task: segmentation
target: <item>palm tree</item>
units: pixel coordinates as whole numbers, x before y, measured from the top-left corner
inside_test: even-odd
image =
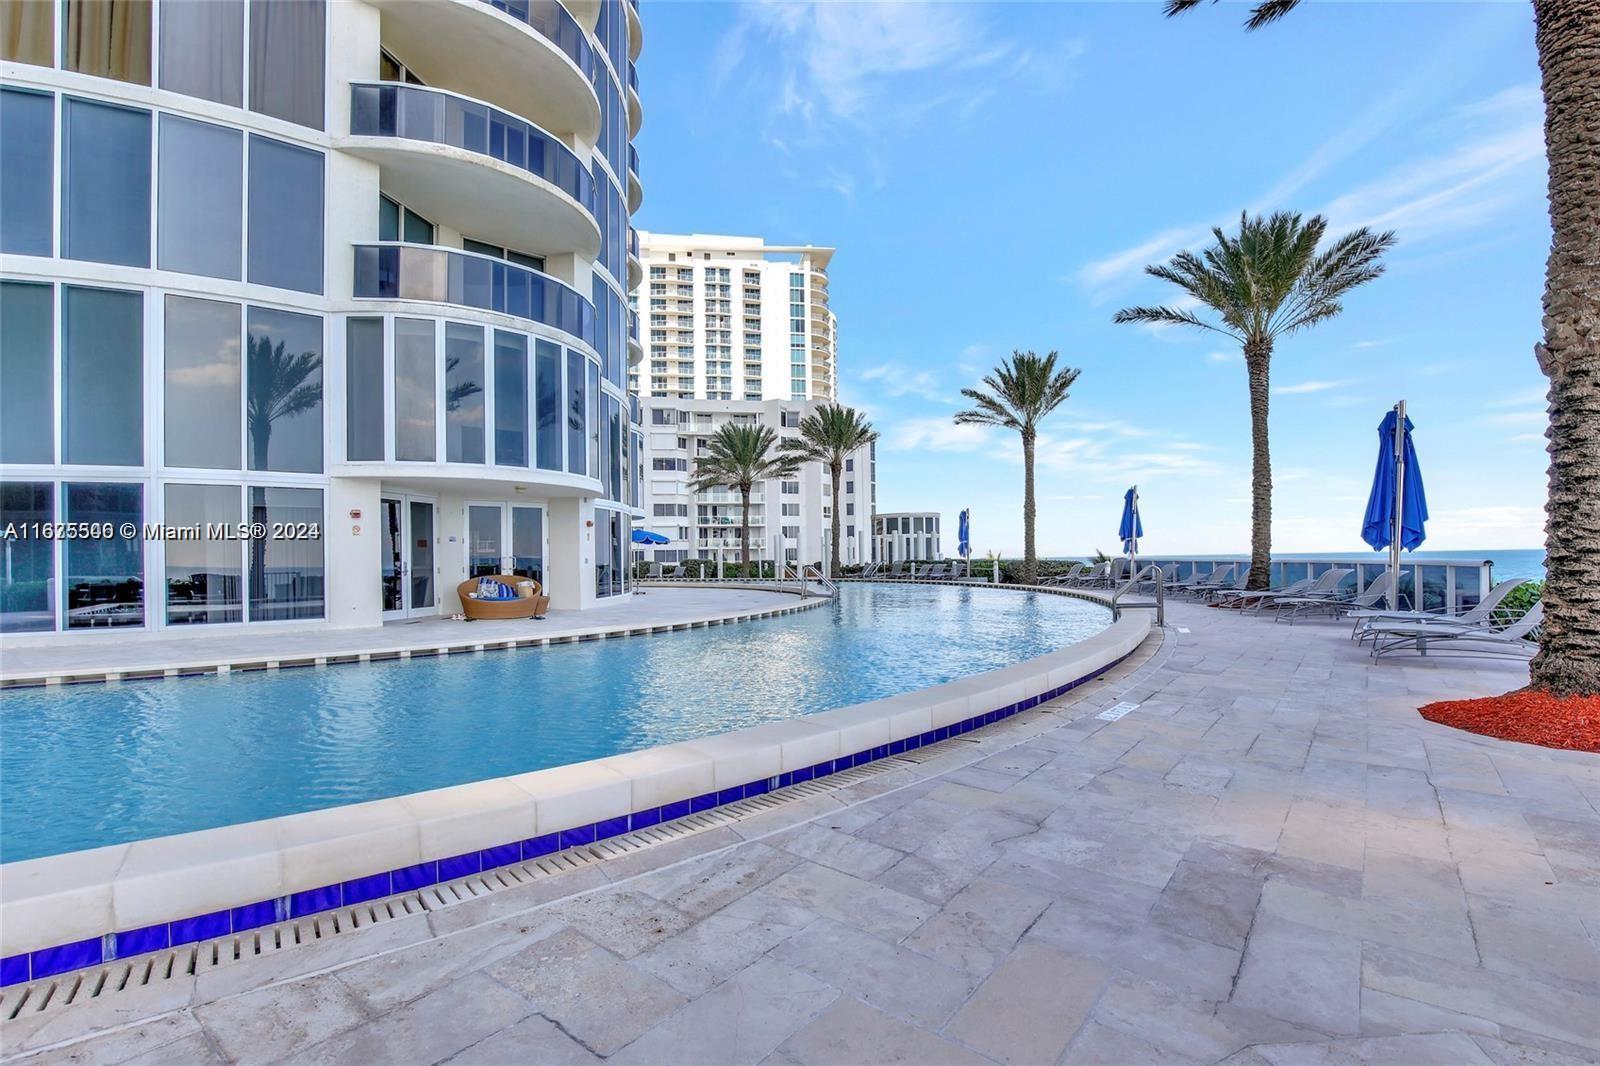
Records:
[[[1545,619],[1531,672],[1533,685],[1563,695],[1600,695],[1600,530],[1600,434],[1592,430],[1600,421],[1600,269],[1600,230],[1594,219],[1600,208],[1600,63],[1600,0],[1534,0],[1535,39],[1546,109],[1545,130],[1552,243],[1547,261],[1543,309],[1544,338],[1534,347],[1539,366],[1548,379],[1547,477]],[[1246,28],[1254,29],[1279,19],[1298,5],[1299,0],[1263,0],[1252,12]],[[1168,0],[1165,13],[1176,16],[1197,6],[1202,0]]]
[[[287,353],[285,341],[280,340],[275,344],[268,334],[248,338],[249,349],[247,399],[247,423],[251,446],[251,470],[267,470],[274,423],[315,409],[322,400],[321,356],[313,352]]]
[[[840,491],[844,465],[850,454],[875,442],[879,435],[860,411],[851,407],[833,404],[825,404],[799,422],[799,437],[783,441],[780,451],[800,462],[815,461],[824,464],[830,473],[832,507],[830,575],[836,578],[841,575],[841,538]]]
[[[751,560],[749,533],[750,500],[752,489],[757,482],[791,476],[797,467],[795,460],[776,451],[777,436],[770,427],[729,423],[723,425],[708,441],[706,452],[696,458],[691,487],[696,493],[722,486],[736,487],[741,496],[740,534],[741,562],[747,566]]]
[[[1167,264],[1147,266],[1146,273],[1179,286],[1190,300],[1215,312],[1221,324],[1208,323],[1186,307],[1142,306],[1117,311],[1114,322],[1192,326],[1224,334],[1241,343],[1249,382],[1253,454],[1251,566],[1247,582],[1248,589],[1266,589],[1270,581],[1272,483],[1268,428],[1270,361],[1276,339],[1337,315],[1342,309],[1340,298],[1383,273],[1382,254],[1394,244],[1393,232],[1375,234],[1363,227],[1338,239],[1324,252],[1317,251],[1326,229],[1326,220],[1318,215],[1304,222],[1298,213],[1278,212],[1269,217],[1242,215],[1238,237],[1231,237],[1214,227],[1215,244],[1200,254],[1182,251]]]
[[[976,407],[954,414],[955,424],[992,425],[1014,430],[1021,434],[1024,457],[1024,557],[1020,575],[1023,583],[1030,584],[1037,580],[1038,566],[1035,542],[1036,509],[1034,483],[1034,456],[1039,422],[1068,398],[1068,391],[1081,372],[1075,368],[1056,369],[1057,351],[1052,351],[1042,358],[1031,351],[1017,351],[982,381],[988,392],[963,387],[961,394],[975,403]]]

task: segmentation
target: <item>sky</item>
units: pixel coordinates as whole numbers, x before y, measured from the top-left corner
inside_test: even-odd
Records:
[[[972,508],[974,553],[1021,553],[1022,462],[1017,434],[953,424],[961,394],[1016,348],[1050,352],[1082,372],[1067,401],[1043,423],[1038,450],[1038,548],[1045,557],[1114,549],[1123,491],[1138,484],[1149,555],[1247,551],[1250,447],[1245,369],[1235,343],[1208,331],[1112,324],[1119,307],[1175,301],[1181,294],[1142,270],[1237,223],[1241,210],[1325,214],[1331,235],[1365,225],[1397,233],[1384,276],[1348,296],[1341,316],[1280,340],[1273,359],[1274,548],[1285,552],[1363,550],[1359,533],[1383,415],[1396,400],[1407,399],[1431,512],[1426,549],[1534,548],[1542,543],[1544,385],[1533,356],[1548,241],[1541,99],[1528,3],[1356,3],[1310,0],[1273,28],[1244,32],[1245,4],[1223,2],[1168,21],[1153,3],[714,3],[656,0],[643,6],[641,173],[647,195],[634,224],[653,232],[757,235],[775,243],[833,245],[830,298],[839,321],[840,399],[865,410],[879,431],[878,511],[942,511],[951,552],[957,511]]]

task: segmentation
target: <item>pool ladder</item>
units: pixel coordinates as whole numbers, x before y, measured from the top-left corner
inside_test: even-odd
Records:
[[[1158,627],[1164,626],[1164,582],[1162,568],[1153,564],[1148,564],[1113,591],[1111,601],[1114,616],[1120,616],[1120,610],[1124,608],[1136,608],[1153,609],[1155,613],[1155,622]],[[1154,599],[1149,602],[1137,602],[1121,603],[1122,597],[1138,590],[1140,586],[1146,583],[1147,579],[1153,582]]]

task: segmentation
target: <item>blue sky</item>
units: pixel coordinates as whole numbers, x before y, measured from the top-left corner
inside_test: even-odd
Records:
[[[1122,491],[1139,483],[1150,553],[1241,551],[1247,546],[1249,445],[1244,368],[1236,350],[1214,333],[1112,325],[1118,307],[1176,298],[1141,267],[1207,241],[1210,225],[1235,223],[1241,209],[1324,213],[1337,233],[1365,224],[1398,231],[1387,275],[1349,297],[1342,317],[1280,341],[1274,359],[1275,547],[1285,551],[1355,550],[1381,415],[1399,397],[1409,400],[1432,511],[1428,549],[1523,548],[1542,543],[1543,381],[1534,363],[1547,232],[1540,100],[1528,5],[1307,3],[1273,29],[1244,33],[1245,6],[1229,2],[1166,21],[1155,3],[655,3],[645,5],[646,47],[639,67],[646,119],[638,142],[647,198],[635,224],[650,231],[755,234],[776,242],[836,245],[830,295],[839,318],[842,398],[867,409],[880,431],[879,510],[973,510],[975,551],[1021,552],[1021,461],[1016,435],[952,425],[959,393],[1014,348],[1053,349],[1083,373],[1070,398],[1045,424],[1038,471],[1039,549],[1046,556],[1113,548]]]

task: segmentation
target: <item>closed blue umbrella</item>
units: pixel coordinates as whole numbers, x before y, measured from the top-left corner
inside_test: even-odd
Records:
[[[1119,532],[1119,536],[1123,544],[1123,550],[1132,557],[1136,555],[1138,542],[1143,536],[1142,522],[1140,517],[1137,485],[1126,491]]]
[[[959,521],[958,555],[963,558],[969,558],[971,553],[970,536],[970,509],[965,509],[960,512]]]
[[[632,542],[637,544],[656,545],[663,545],[670,542],[669,537],[643,529],[633,529],[631,536]]]
[[[1375,550],[1390,549],[1393,579],[1390,595],[1391,607],[1397,607],[1400,554],[1402,550],[1414,550],[1424,542],[1428,512],[1422,478],[1412,438],[1413,424],[1405,413],[1405,404],[1403,400],[1385,416],[1378,429],[1380,446],[1361,536]]]

